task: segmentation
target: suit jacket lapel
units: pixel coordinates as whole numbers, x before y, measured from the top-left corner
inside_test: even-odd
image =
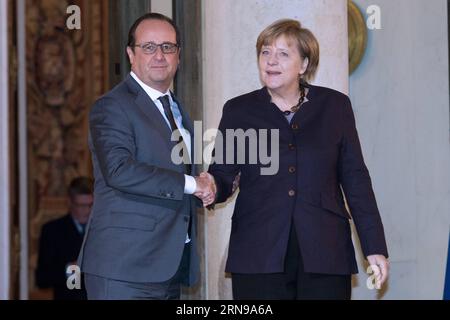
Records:
[[[175,145],[175,141],[171,141],[171,131],[164,118],[157,108],[157,107],[146,93],[132,77],[131,75],[128,75],[126,81],[130,89],[135,95],[135,99],[134,101],[138,107],[147,117],[153,124],[153,125],[161,135],[162,139],[171,143],[171,145]]]
[[[299,121],[300,128],[303,128],[319,114],[321,109],[320,106],[320,97],[317,96],[316,90],[314,86],[308,84],[309,91],[307,96],[309,100],[305,104],[301,106],[299,110],[294,116],[294,120]]]
[[[157,107],[146,93],[133,78],[129,73],[125,81],[130,89],[136,97],[135,102],[139,108],[155,126],[163,139],[168,142],[167,146],[170,151],[177,143],[176,141],[171,141],[171,135],[172,133],[163,116]],[[177,104],[182,116],[183,127],[190,133],[191,139],[191,160],[193,163],[194,148],[193,125],[188,114],[184,110],[181,104],[177,101],[172,92],[171,93],[172,97]],[[192,165],[192,174],[196,173]]]

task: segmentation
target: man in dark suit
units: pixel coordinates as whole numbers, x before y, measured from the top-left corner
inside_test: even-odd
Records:
[[[39,288],[53,288],[53,296],[55,300],[86,300],[86,292],[84,288],[71,290],[66,286],[67,279],[66,272],[69,265],[75,264],[82,243],[84,232],[90,213],[93,201],[92,180],[86,177],[79,177],[72,180],[68,190],[69,200],[69,213],[58,219],[49,222],[44,225],[41,232],[39,247],[38,263],[36,273],[36,283]]]
[[[179,63],[180,45],[179,32],[172,20],[161,14],[149,13],[136,20],[130,30],[127,51],[131,66],[131,72],[124,81],[97,101],[90,112],[90,142],[95,180],[93,211],[78,262],[84,272],[88,299],[179,299],[181,284],[192,285],[198,280],[199,260],[197,253],[195,202],[193,194],[204,198],[212,193],[208,178],[195,177],[195,168],[191,164],[193,145],[193,124],[179,102],[169,90]]]

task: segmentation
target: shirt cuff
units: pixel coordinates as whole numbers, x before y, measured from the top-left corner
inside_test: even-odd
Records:
[[[185,180],[184,193],[187,194],[193,194],[196,190],[197,186],[195,178],[191,176],[187,175],[185,175]]]

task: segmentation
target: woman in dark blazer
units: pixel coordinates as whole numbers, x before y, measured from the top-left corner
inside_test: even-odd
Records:
[[[377,281],[380,286],[387,279],[389,264],[383,227],[372,188],[369,174],[364,162],[350,101],[347,96],[331,89],[311,85],[306,82],[314,77],[319,61],[319,46],[313,34],[296,20],[284,19],[275,22],[261,32],[256,45],[260,77],[263,88],[232,99],[225,104],[219,130],[223,135],[223,145],[218,145],[216,140],[215,159],[208,171],[214,178],[217,188],[216,203],[224,202],[232,195],[234,182],[240,174],[240,190],[234,210],[226,271],[232,274],[233,295],[235,299],[351,299],[351,274],[358,272],[348,219],[353,218],[364,254],[378,275]],[[227,129],[257,130],[268,129],[269,135],[256,134],[258,148],[267,143],[270,156],[278,154],[278,171],[271,175],[261,174],[268,165],[258,159],[255,164],[249,161],[252,141],[246,140],[244,161],[236,161],[239,157],[234,154],[234,162],[224,156],[228,150],[238,150],[238,139],[234,139],[234,146],[226,142]],[[279,139],[271,140],[271,133],[279,133]],[[223,154],[224,164],[216,160]],[[345,207],[344,193],[351,215]],[[206,204],[213,200],[203,199]]]

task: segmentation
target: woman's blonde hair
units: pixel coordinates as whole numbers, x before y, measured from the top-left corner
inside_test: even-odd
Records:
[[[303,59],[308,58],[308,65],[303,77],[304,80],[308,81],[314,78],[316,72],[319,64],[319,44],[312,32],[307,29],[302,27],[299,21],[292,19],[282,19],[276,21],[264,29],[258,36],[256,46],[258,59],[259,57],[263,46],[272,44],[275,40],[281,36],[285,36],[289,39],[296,41],[299,52]]]

